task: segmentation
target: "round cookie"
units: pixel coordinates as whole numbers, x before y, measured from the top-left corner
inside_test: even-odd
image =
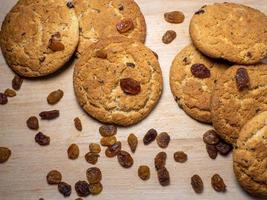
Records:
[[[172,66],[170,72],[170,84],[171,90],[175,99],[180,107],[190,116],[195,119],[199,121],[207,123],[211,123],[211,119],[210,106],[211,95],[214,85],[217,80],[221,75],[229,66],[226,64],[220,63],[208,58],[202,54],[191,44],[190,44],[178,53],[173,61]],[[192,70],[197,67],[203,65],[207,72],[208,73],[206,77],[199,77],[197,74],[193,75]],[[198,69],[201,70],[201,68]]]
[[[233,161],[234,171],[237,179],[241,186],[248,192],[255,196],[263,197],[267,198],[267,143],[267,113],[266,111],[259,114],[246,123],[242,129],[239,137],[237,141],[237,146],[233,153]]]
[[[77,47],[79,38],[79,30],[78,21],[74,9],[67,7],[65,0],[19,0],[18,2],[7,15],[2,25],[0,36],[0,41],[2,52],[8,64],[14,71],[23,76],[28,77],[38,77],[50,74],[62,67],[71,57]]]
[[[217,131],[220,136],[225,140],[230,143],[235,143],[238,137],[240,130],[245,123],[252,118],[258,113],[267,110],[267,64],[257,64],[259,65],[244,66],[240,66],[236,65],[232,67],[225,71],[225,72],[216,83],[212,96],[211,109],[212,119],[213,125]]]
[[[101,39],[114,36],[125,36],[134,40],[144,43],[146,35],[146,25],[144,17],[138,5],[132,0],[79,0],[74,0],[75,10],[79,19],[80,31],[80,40],[78,48],[78,54],[79,54],[90,45],[96,42]],[[117,29],[117,25],[118,26],[123,29]],[[118,24],[124,21],[124,23]]]
[[[235,63],[244,64],[254,64],[260,62],[263,58],[267,57],[267,16],[258,10],[240,4],[230,3],[216,3],[212,5],[204,6],[198,11],[194,15],[191,20],[190,27],[190,35],[195,46],[203,53],[208,56],[215,58],[222,58]]]
[[[161,70],[157,59],[151,50],[146,47],[140,42],[129,39],[125,37],[111,37],[99,41],[91,45],[81,56],[74,68],[74,89],[78,100],[80,104],[87,113],[98,120],[105,123],[111,123],[126,126],[134,124],[146,117],[157,103],[160,97],[163,83]],[[134,84],[128,83],[123,80],[131,78]]]

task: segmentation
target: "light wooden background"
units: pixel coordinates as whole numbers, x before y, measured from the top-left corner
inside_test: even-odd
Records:
[[[124,169],[119,166],[116,158],[108,160],[101,151],[101,157],[97,165],[102,169],[104,190],[100,195],[87,197],[91,199],[108,200],[114,199],[121,200],[156,200],[184,200],[188,199],[219,200],[229,199],[242,200],[253,199],[240,189],[234,178],[231,155],[225,158],[220,156],[215,160],[209,159],[202,141],[202,134],[211,127],[197,122],[188,117],[176,104],[170,91],[168,78],[171,62],[177,52],[190,42],[188,31],[188,24],[193,13],[205,4],[216,2],[211,0],[137,0],[146,18],[148,32],[146,45],[158,53],[164,78],[164,89],[162,97],[155,109],[147,118],[137,125],[127,128],[119,128],[117,137],[122,141],[123,149],[129,150],[126,140],[128,134],[132,132],[138,135],[140,140],[137,152],[133,155],[135,163],[131,169]],[[35,80],[25,80],[16,98],[10,98],[8,104],[0,107],[0,146],[9,147],[12,151],[12,156],[8,162],[0,165],[0,200],[36,200],[41,197],[46,200],[63,199],[62,195],[58,193],[56,186],[49,186],[46,182],[46,175],[49,170],[56,169],[61,171],[63,175],[63,180],[69,183],[73,186],[76,181],[86,179],[85,174],[86,169],[91,166],[84,160],[83,156],[88,150],[88,143],[99,141],[98,127],[101,125],[84,113],[76,102],[72,85],[72,78],[73,66],[71,65],[55,75],[45,79]],[[153,163],[154,156],[161,150],[155,143],[151,145],[144,147],[141,140],[145,132],[152,127],[160,131],[167,131],[171,136],[172,140],[167,150],[168,156],[167,166],[171,176],[171,185],[163,188],[158,183]],[[59,109],[61,115],[58,119],[51,121],[40,121],[40,130],[51,137],[51,146],[41,147],[34,142],[35,131],[29,130],[24,123],[30,115],[37,115],[42,110]],[[11,86],[11,81],[14,75],[5,63],[1,54],[0,59],[0,92]],[[173,25],[165,22],[163,18],[164,11],[180,10],[184,12],[186,16],[185,23],[178,25]],[[210,186],[210,178],[215,173],[219,173],[224,179],[227,186],[227,192],[223,194],[215,192]],[[203,179],[205,187],[203,194],[198,195],[193,192],[190,183],[190,177],[195,173],[199,174]],[[48,93],[59,88],[64,89],[65,95],[61,102],[54,106],[47,105],[46,98]],[[137,175],[137,169],[140,164],[145,164],[151,166],[151,179],[145,182],[140,180]],[[66,150],[70,143],[75,143],[79,145],[81,154],[78,160],[72,161],[67,158]],[[267,14],[267,5],[266,0],[236,0],[235,2],[243,3],[258,8]],[[174,29],[177,33],[177,39],[169,45],[164,45],[160,39],[167,29]],[[17,0],[0,0],[0,22]],[[173,153],[178,150],[184,150],[188,155],[189,159],[185,164],[181,164],[173,162]],[[75,130],[72,119],[77,116],[81,118],[84,128],[81,133]],[[70,198],[74,200],[77,196],[74,189]]]

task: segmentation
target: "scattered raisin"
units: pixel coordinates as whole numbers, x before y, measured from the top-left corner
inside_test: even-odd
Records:
[[[90,194],[89,185],[86,181],[79,181],[75,183],[75,189],[78,196],[85,197],[89,195]]]
[[[126,168],[130,168],[133,164],[134,163],[133,159],[129,153],[125,151],[121,150],[117,155],[118,162],[119,162],[122,167]]]
[[[0,163],[3,163],[7,161],[11,155],[11,150],[5,147],[0,147]]]
[[[177,24],[182,23],[184,21],[185,17],[183,13],[179,11],[171,11],[173,12],[168,12],[164,14],[164,17],[167,22]]]
[[[64,93],[62,90],[58,89],[58,90],[52,92],[48,95],[47,100],[48,104],[54,105],[54,104],[58,103],[61,99],[63,97]]]
[[[239,68],[236,73],[235,80],[236,78],[236,84],[239,91],[241,91],[245,89],[250,87],[250,79],[248,74],[247,69],[243,68]]]
[[[102,174],[100,169],[96,167],[90,167],[92,168],[88,168],[86,172],[86,176],[89,183],[92,184],[100,182],[102,179]]]
[[[201,9],[197,11],[196,10],[195,14],[198,15],[205,13],[205,11]]]
[[[197,192],[198,194],[203,192],[204,186],[203,182],[200,176],[198,175],[193,175],[191,178],[191,183],[192,187],[196,194]]]
[[[140,167],[139,165],[138,172],[138,176],[143,180],[148,180],[150,177],[150,168],[149,167],[145,165],[141,165]]]
[[[67,3],[67,7],[71,9],[72,8],[74,8],[74,4],[70,1],[68,2]]]
[[[165,167],[166,163],[167,155],[165,152],[160,152],[155,156],[154,161],[154,162],[156,170],[158,170],[164,167]]]
[[[160,169],[157,171],[157,173],[159,182],[161,186],[166,186],[170,184],[170,178],[168,170],[164,167]]]
[[[128,62],[126,63],[127,67],[134,68],[135,68],[135,64],[130,62]]]
[[[117,23],[116,27],[119,33],[125,33],[129,31],[134,29],[134,25],[132,20],[130,19],[125,19],[121,20],[121,21]]]
[[[93,153],[100,153],[101,152],[101,148],[99,144],[95,143],[91,143],[90,145],[89,143],[89,151]]]
[[[108,137],[111,136],[116,135],[117,131],[117,127],[113,125],[102,125],[99,129],[99,131],[100,135],[104,137]]]
[[[52,110],[50,111],[44,111],[39,114],[39,115],[41,118],[42,119],[49,120],[54,119],[58,117],[59,117],[59,110]]]
[[[170,140],[170,136],[167,134],[169,133],[163,132],[159,134],[156,139],[158,146],[162,148],[167,148],[167,147],[169,144]]]
[[[117,141],[116,137],[115,136],[111,136],[109,137],[105,137],[101,138],[100,142],[102,146],[110,146],[116,143]]]
[[[7,88],[4,93],[7,97],[12,97],[16,96],[16,91],[15,91],[11,89]]]
[[[146,145],[150,144],[151,143],[156,139],[157,135],[157,131],[155,129],[152,129],[148,130],[148,131],[145,135],[143,139],[143,143]]]
[[[49,137],[45,135],[41,132],[40,132],[35,135],[35,139],[36,143],[37,143],[42,146],[46,146],[50,144],[50,137]]]
[[[97,183],[91,184],[89,185],[89,189],[91,193],[91,194],[96,195],[102,192],[103,188],[102,184],[99,182]]]
[[[162,42],[165,44],[168,44],[172,42],[177,36],[176,32],[172,30],[168,30],[163,36],[162,38]]]
[[[105,155],[110,158],[117,156],[118,152],[119,153],[121,149],[121,142],[116,142],[116,143],[110,146],[108,146],[105,152]]]
[[[12,88],[15,90],[19,90],[20,89],[23,82],[23,80],[20,76],[16,75],[15,75],[12,81]]]
[[[78,131],[82,131],[82,125],[81,121],[77,116],[74,120],[74,123],[75,127]]]
[[[121,4],[119,4],[118,8],[120,11],[124,10],[124,6]]]
[[[221,140],[217,145],[216,143],[216,148],[221,155],[226,155],[231,152],[232,148],[232,145],[225,142],[226,141]]]
[[[128,144],[130,148],[133,153],[135,152],[138,144],[138,140],[136,136],[134,134],[130,134],[128,137],[127,142],[128,140]]]
[[[100,50],[95,51],[95,56],[102,59],[106,59],[107,57],[107,52],[104,50],[100,49]]]
[[[98,153],[87,152],[89,153],[85,154],[85,160],[89,163],[93,165],[95,165],[97,163],[98,159],[100,156]]]
[[[47,179],[47,183],[51,185],[58,184],[61,182],[62,178],[62,176],[60,172],[56,170],[53,170],[49,172],[46,177]]]
[[[203,137],[203,141],[207,144],[214,145],[219,143],[220,139],[220,138],[217,134],[215,130],[208,130],[208,131],[204,133]]]
[[[74,144],[71,144],[68,149],[67,151],[68,157],[68,158],[73,160],[78,158],[79,156],[79,149],[78,145]]]
[[[49,41],[48,48],[55,52],[58,51],[63,51],[65,48],[64,44],[60,42],[62,41],[60,41],[61,39],[61,35],[58,31],[57,33],[53,34],[50,39]]]
[[[214,174],[211,179],[211,184],[215,191],[220,192],[225,192],[226,190],[226,186],[223,180],[220,176],[221,175],[215,174]]]
[[[132,95],[136,95],[140,93],[141,91],[141,87],[140,82],[137,81],[131,78],[125,78],[120,80],[120,86],[124,93]]]
[[[29,129],[38,130],[39,129],[39,125],[38,118],[34,116],[31,116],[26,122],[27,125]]]
[[[71,185],[68,184],[64,182],[60,182],[58,185],[58,191],[65,197],[72,195],[71,194]]]
[[[6,95],[4,93],[0,93],[0,104],[3,105],[7,104],[8,103],[8,99]]]
[[[210,70],[203,64],[193,64],[191,67],[191,72],[194,77],[202,79],[209,78],[211,74],[210,75]]]
[[[174,159],[176,162],[183,163],[187,161],[187,154],[182,151],[178,151],[174,153]]]
[[[211,159],[216,159],[218,152],[215,145],[206,144],[206,149],[208,154]]]

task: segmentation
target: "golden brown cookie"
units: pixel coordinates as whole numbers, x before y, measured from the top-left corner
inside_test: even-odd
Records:
[[[240,133],[239,137],[237,141],[237,146],[233,153],[234,169],[235,174],[237,179],[240,184],[245,190],[253,195],[267,198],[267,143],[267,113],[266,111],[259,114],[246,123],[242,129]]]
[[[122,35],[137,41],[143,42],[144,43],[146,35],[146,25],[144,17],[138,5],[132,0],[74,0],[75,10],[78,16],[80,25],[80,42],[78,48],[78,53],[80,53],[90,45],[100,39],[113,36],[120,36]]]
[[[214,85],[217,80],[223,72],[227,69],[228,65],[226,64],[220,63],[208,58],[202,54],[191,44],[190,44],[178,53],[175,58],[172,64],[170,72],[170,82],[171,90],[178,104],[188,115],[197,120],[207,123],[211,123],[210,103],[211,95]]]
[[[2,52],[8,64],[14,71],[23,76],[30,77],[35,77],[44,76],[52,73],[61,67],[70,59],[76,48],[79,38],[78,20],[73,9],[69,8],[64,0],[19,0],[18,2],[7,15],[2,25],[2,29],[0,35],[0,41]]]
[[[162,76],[160,67],[157,59],[151,50],[146,47],[140,42],[129,39],[125,37],[112,37],[100,41],[91,45],[81,56],[75,66],[74,73],[74,89],[79,103],[88,114],[102,122],[107,123],[112,123],[120,125],[127,126],[138,122],[147,116],[156,104],[160,97],[162,89]]]
[[[208,56],[215,58],[222,58],[240,64],[254,64],[260,62],[263,58],[267,57],[267,16],[258,10],[240,4],[230,3],[216,3],[212,5],[204,6],[198,11],[194,15],[191,20],[190,27],[190,35],[195,46],[203,53]]]
[[[235,143],[238,137],[240,130],[245,123],[252,118],[258,113],[267,110],[267,64],[257,64],[259,65],[244,66],[240,66],[236,65],[232,67],[225,71],[225,72],[216,83],[212,96],[211,110],[213,126],[214,126],[220,136],[228,142],[231,143]]]

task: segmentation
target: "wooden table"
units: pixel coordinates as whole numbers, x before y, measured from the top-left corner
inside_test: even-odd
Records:
[[[152,200],[156,199],[163,200],[185,200],[189,199],[218,200],[232,199],[239,200],[254,199],[241,190],[236,182],[232,168],[232,156],[224,157],[220,156],[215,160],[211,160],[208,156],[202,138],[202,134],[212,127],[197,122],[186,115],[177,105],[173,99],[169,85],[169,71],[172,60],[178,51],[190,42],[188,31],[188,24],[193,13],[205,4],[216,2],[211,0],[137,0],[146,18],[148,32],[146,45],[158,53],[164,79],[164,89],[162,97],[153,112],[142,122],[132,127],[118,129],[118,139],[123,143],[123,149],[130,150],[126,142],[128,134],[135,133],[140,140],[137,152],[133,155],[135,163],[131,169],[123,169],[118,163],[116,158],[112,159],[106,158],[102,150],[100,159],[96,166],[102,169],[104,190],[101,194],[87,199],[115,200]],[[55,75],[48,78],[36,80],[25,80],[16,98],[10,98],[8,104],[0,107],[0,146],[9,147],[12,151],[12,155],[8,162],[0,165],[0,200],[36,200],[42,197],[46,200],[63,199],[56,186],[51,186],[46,183],[46,173],[53,169],[59,169],[63,175],[63,180],[69,183],[73,186],[77,180],[86,180],[85,173],[86,169],[91,166],[84,159],[84,155],[88,150],[88,143],[93,142],[99,142],[98,128],[101,124],[89,117],[78,105],[74,95],[72,82],[73,64]],[[171,176],[171,185],[167,187],[161,187],[158,182],[154,168],[154,157],[161,149],[154,143],[148,146],[144,147],[141,140],[145,132],[151,128],[156,128],[159,132],[166,131],[171,135],[172,140],[166,151],[168,155],[167,166]],[[62,113],[58,119],[51,121],[40,121],[40,130],[51,137],[51,145],[46,147],[41,147],[35,143],[34,138],[36,131],[32,131],[27,128],[25,122],[30,115],[37,115],[42,110],[59,109]],[[0,59],[0,92],[10,87],[14,74],[5,63],[1,54]],[[185,13],[186,18],[184,24],[174,25],[165,22],[163,16],[165,11],[179,10]],[[227,192],[223,194],[215,192],[211,187],[210,178],[215,173],[219,173],[224,179],[227,186]],[[48,93],[59,88],[65,91],[64,98],[56,106],[51,106],[46,103],[46,98]],[[198,174],[202,177],[205,186],[204,193],[200,195],[194,193],[190,184],[190,177],[194,174]],[[80,156],[78,160],[72,161],[67,158],[66,151],[70,143],[77,143],[80,148]],[[151,178],[147,181],[141,181],[137,175],[137,169],[140,164],[150,165],[151,171]],[[236,0],[235,2],[243,3],[267,12],[267,5],[266,0]],[[0,0],[0,21],[2,22],[6,14],[17,0]],[[173,43],[166,45],[161,42],[161,38],[167,29],[174,29],[177,33],[177,38]],[[184,164],[174,163],[173,158],[173,153],[178,150],[184,150],[188,155],[188,161]],[[82,132],[78,132],[73,125],[73,119],[77,116],[81,118],[84,128]],[[70,199],[74,199],[78,196],[73,189]]]

